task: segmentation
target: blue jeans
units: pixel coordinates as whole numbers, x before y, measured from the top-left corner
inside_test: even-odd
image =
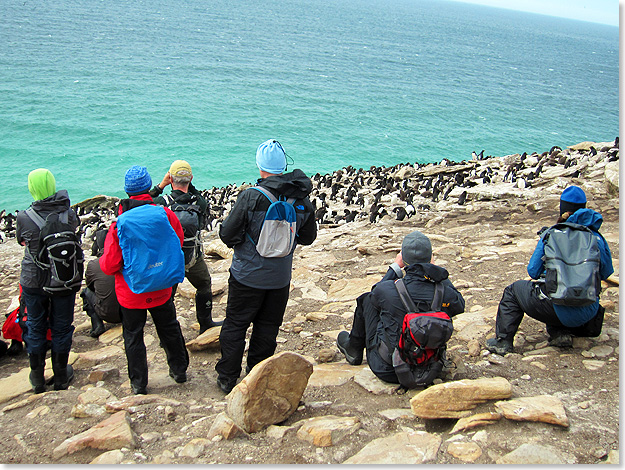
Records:
[[[39,288],[30,288],[22,286],[22,298],[26,307],[27,320],[26,329],[23,333],[23,339],[29,354],[46,353],[46,336],[48,328],[51,328],[52,344],[52,353],[69,353],[72,345],[73,326],[75,299],[75,294],[64,296],[52,296]]]

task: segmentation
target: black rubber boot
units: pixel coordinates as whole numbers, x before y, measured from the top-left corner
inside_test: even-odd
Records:
[[[92,328],[89,334],[91,337],[96,338],[103,334],[106,330],[105,324],[95,311],[87,312],[91,319]]]
[[[44,374],[46,351],[39,353],[33,353],[29,354],[30,367],[31,369],[29,376],[29,379],[33,390],[36,394],[45,392],[46,391]]]
[[[94,292],[86,288],[82,290],[80,295],[83,301],[83,309],[90,318],[91,320],[92,327],[89,333],[90,337],[96,338],[106,331],[105,325],[101,318],[97,314],[94,306],[96,301],[96,297]]]
[[[74,372],[72,366],[68,364],[69,353],[56,353],[52,352],[52,364],[54,375],[54,390],[66,390],[74,377]]]
[[[197,319],[200,326],[200,334],[211,328],[222,325],[223,321],[216,322],[212,320],[212,292],[210,291],[204,293],[196,293],[195,298]]]

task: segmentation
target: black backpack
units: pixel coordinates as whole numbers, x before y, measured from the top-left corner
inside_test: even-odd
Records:
[[[554,304],[578,307],[592,304],[597,301],[601,289],[600,272],[600,252],[596,235],[590,228],[579,224],[564,222],[553,226],[543,234],[543,239],[545,258],[545,291]]]
[[[75,293],[80,289],[84,270],[84,256],[79,239],[69,222],[69,210],[59,213],[51,213],[44,220],[32,207],[24,211],[40,229],[38,254],[34,255],[28,250],[30,256],[38,267],[44,272],[45,276],[43,290],[52,295],[67,295]]]
[[[441,373],[445,364],[446,356],[446,344],[453,332],[453,324],[447,313],[441,311],[442,302],[444,293],[444,285],[439,281],[435,286],[436,290],[431,306],[431,311],[419,312],[409,295],[402,280],[398,279],[395,283],[396,288],[407,312],[403,319],[401,333],[398,344],[392,355],[392,365],[401,385],[407,388],[430,385]]]
[[[174,198],[170,195],[164,195],[163,198],[166,202],[167,207],[173,211],[178,218],[183,228],[184,238],[182,249],[184,255],[185,269],[187,270],[195,264],[201,255],[201,243],[200,236],[202,211],[197,203],[198,199],[196,195],[186,193]]]

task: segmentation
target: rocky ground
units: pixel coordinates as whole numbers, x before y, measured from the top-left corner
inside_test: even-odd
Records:
[[[98,340],[88,336],[90,324],[77,298],[72,359],[77,376],[68,390],[32,395],[27,378],[27,354],[0,359],[0,427],[3,437],[0,464],[59,464],[110,463],[191,463],[318,464],[395,462],[402,463],[618,463],[619,444],[619,242],[618,152],[612,143],[586,144],[562,151],[565,159],[554,158],[536,177],[526,178],[551,152],[524,157],[520,155],[463,162],[468,179],[479,180],[478,184],[451,189],[444,199],[432,201],[429,194],[416,196],[413,205],[430,205],[399,221],[392,209],[406,206],[389,192],[379,199],[389,213],[372,224],[366,216],[349,223],[322,223],[314,245],[297,248],[290,297],[276,352],[293,351],[313,362],[313,370],[298,407],[285,421],[256,432],[233,435],[215,430],[229,402],[217,386],[214,367],[221,353],[213,345],[190,352],[189,382],[177,385],[171,378],[152,323],[148,320],[145,335],[150,367],[149,395],[133,403],[129,386],[120,327],[113,324]],[[505,401],[522,404],[511,412],[502,412],[501,398],[486,399],[465,413],[482,419],[480,426],[464,428],[457,418],[419,418],[418,394],[437,388],[404,392],[374,378],[366,366],[350,367],[334,345],[338,331],[350,328],[356,297],[380,279],[399,250],[403,236],[417,228],[432,238],[435,262],[449,270],[451,279],[466,299],[466,312],[454,318],[455,331],[447,348],[455,366],[445,372],[445,385],[468,379],[491,379],[478,383],[503,384],[512,391]],[[607,312],[602,334],[596,338],[576,338],[572,350],[549,348],[544,325],[526,317],[515,340],[515,353],[500,357],[484,350],[485,340],[494,335],[495,311],[505,285],[528,276],[524,269],[537,241],[536,231],[555,222],[560,192],[569,184],[581,185],[589,198],[588,207],[600,211],[604,218],[602,231],[612,250],[615,271],[600,296]],[[206,234],[206,259],[212,272],[215,296],[214,317],[224,316],[229,255],[214,231]],[[8,312],[18,292],[19,262],[23,253],[12,237],[0,246],[0,308]],[[175,299],[184,338],[192,344],[197,335],[192,288],[184,283]],[[409,186],[420,177],[458,174],[462,166],[444,164],[419,167],[401,166],[397,179]],[[317,432],[330,438],[318,441],[306,437],[312,418],[327,417]],[[539,417],[513,419],[525,409],[551,407]],[[67,440],[86,432],[94,437],[85,446],[72,447]],[[115,417],[123,432],[95,426]],[[433,407],[448,405],[449,395],[435,392]],[[506,177],[512,164],[517,166],[515,178]],[[345,208],[338,203],[334,210],[340,213]],[[111,414],[123,408],[124,414]]]

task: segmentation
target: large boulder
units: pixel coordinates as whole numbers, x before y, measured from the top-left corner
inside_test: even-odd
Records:
[[[230,393],[227,397],[227,413],[237,425],[247,432],[257,432],[272,424],[282,422],[296,410],[313,370],[313,364],[300,355],[292,352],[285,351],[266,359],[255,366],[252,370]]]

